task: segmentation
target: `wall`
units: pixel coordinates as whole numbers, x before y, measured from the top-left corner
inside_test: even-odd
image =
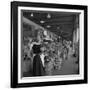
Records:
[[[10,81],[10,1],[12,0],[1,0],[0,3],[0,43],[1,41],[0,46],[0,90],[9,90],[11,89],[10,87],[10,83],[9,85]],[[80,90],[90,90],[89,87],[90,89],[90,83],[89,84],[77,85],[69,85],[63,86],[65,85],[61,86],[56,86],[50,87],[52,86],[46,87],[39,87],[31,88],[27,88],[29,90],[29,89],[34,90],[38,89],[39,90],[44,90],[48,89],[52,90],[56,89],[58,90],[62,89],[60,90],[73,90],[71,89],[75,90],[79,89]],[[39,2],[57,3],[72,4],[89,5],[89,8],[90,10],[89,0],[46,0],[46,1],[44,0],[29,0],[34,2],[36,1]],[[90,38],[90,31],[88,31],[88,38]],[[88,43],[89,45],[87,46],[90,46],[90,41]],[[88,73],[90,77],[90,75],[90,69],[89,72]],[[25,88],[23,88],[23,90],[25,89],[25,90],[27,89]],[[90,50],[90,47],[87,48]],[[20,0],[18,1],[22,1],[24,0]],[[90,20],[90,18],[87,19]],[[89,59],[89,63],[90,63],[90,61]],[[90,68],[90,66],[89,64],[89,68]],[[89,82],[90,80],[90,79],[89,77]],[[90,54],[90,51],[88,51],[89,52]],[[28,1],[30,1],[28,0],[26,0]],[[89,9],[88,12],[89,11],[90,11]],[[90,59],[90,55],[89,58]],[[90,12],[89,13],[90,15]]]

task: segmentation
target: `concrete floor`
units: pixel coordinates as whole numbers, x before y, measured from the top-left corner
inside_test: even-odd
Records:
[[[77,63],[76,64],[77,58],[76,57],[70,56],[69,55],[68,59],[63,61],[62,65],[61,70],[55,70],[53,71],[53,75],[65,75],[78,74],[79,72],[78,71],[78,67],[79,67]]]
[[[79,74],[79,68],[78,70],[79,65],[80,64],[76,63],[77,59],[76,57],[70,56],[69,55],[68,59],[63,61],[62,65],[60,70],[53,70],[52,75],[66,75]],[[24,75],[24,77],[31,77],[32,76],[32,72],[25,72]]]

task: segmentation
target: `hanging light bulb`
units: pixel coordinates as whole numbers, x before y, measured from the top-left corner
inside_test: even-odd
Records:
[[[45,21],[41,20],[40,23],[45,23]]]
[[[31,13],[31,17],[33,17],[33,13]]]
[[[49,28],[52,26],[48,25],[45,27]]]
[[[51,18],[51,15],[49,14],[48,13],[47,18]]]

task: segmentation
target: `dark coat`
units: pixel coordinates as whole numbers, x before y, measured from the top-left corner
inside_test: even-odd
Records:
[[[45,71],[43,66],[42,63],[40,56],[41,55],[36,54],[38,55],[34,56],[33,63],[33,76],[41,76],[45,75]]]

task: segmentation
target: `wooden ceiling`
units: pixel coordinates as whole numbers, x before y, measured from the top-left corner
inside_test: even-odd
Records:
[[[76,13],[66,12],[54,12],[40,11],[23,11],[23,16],[36,23],[50,31],[53,32],[58,35],[63,37],[64,38],[68,40],[71,40],[72,38],[72,33],[74,29],[75,19]]]

